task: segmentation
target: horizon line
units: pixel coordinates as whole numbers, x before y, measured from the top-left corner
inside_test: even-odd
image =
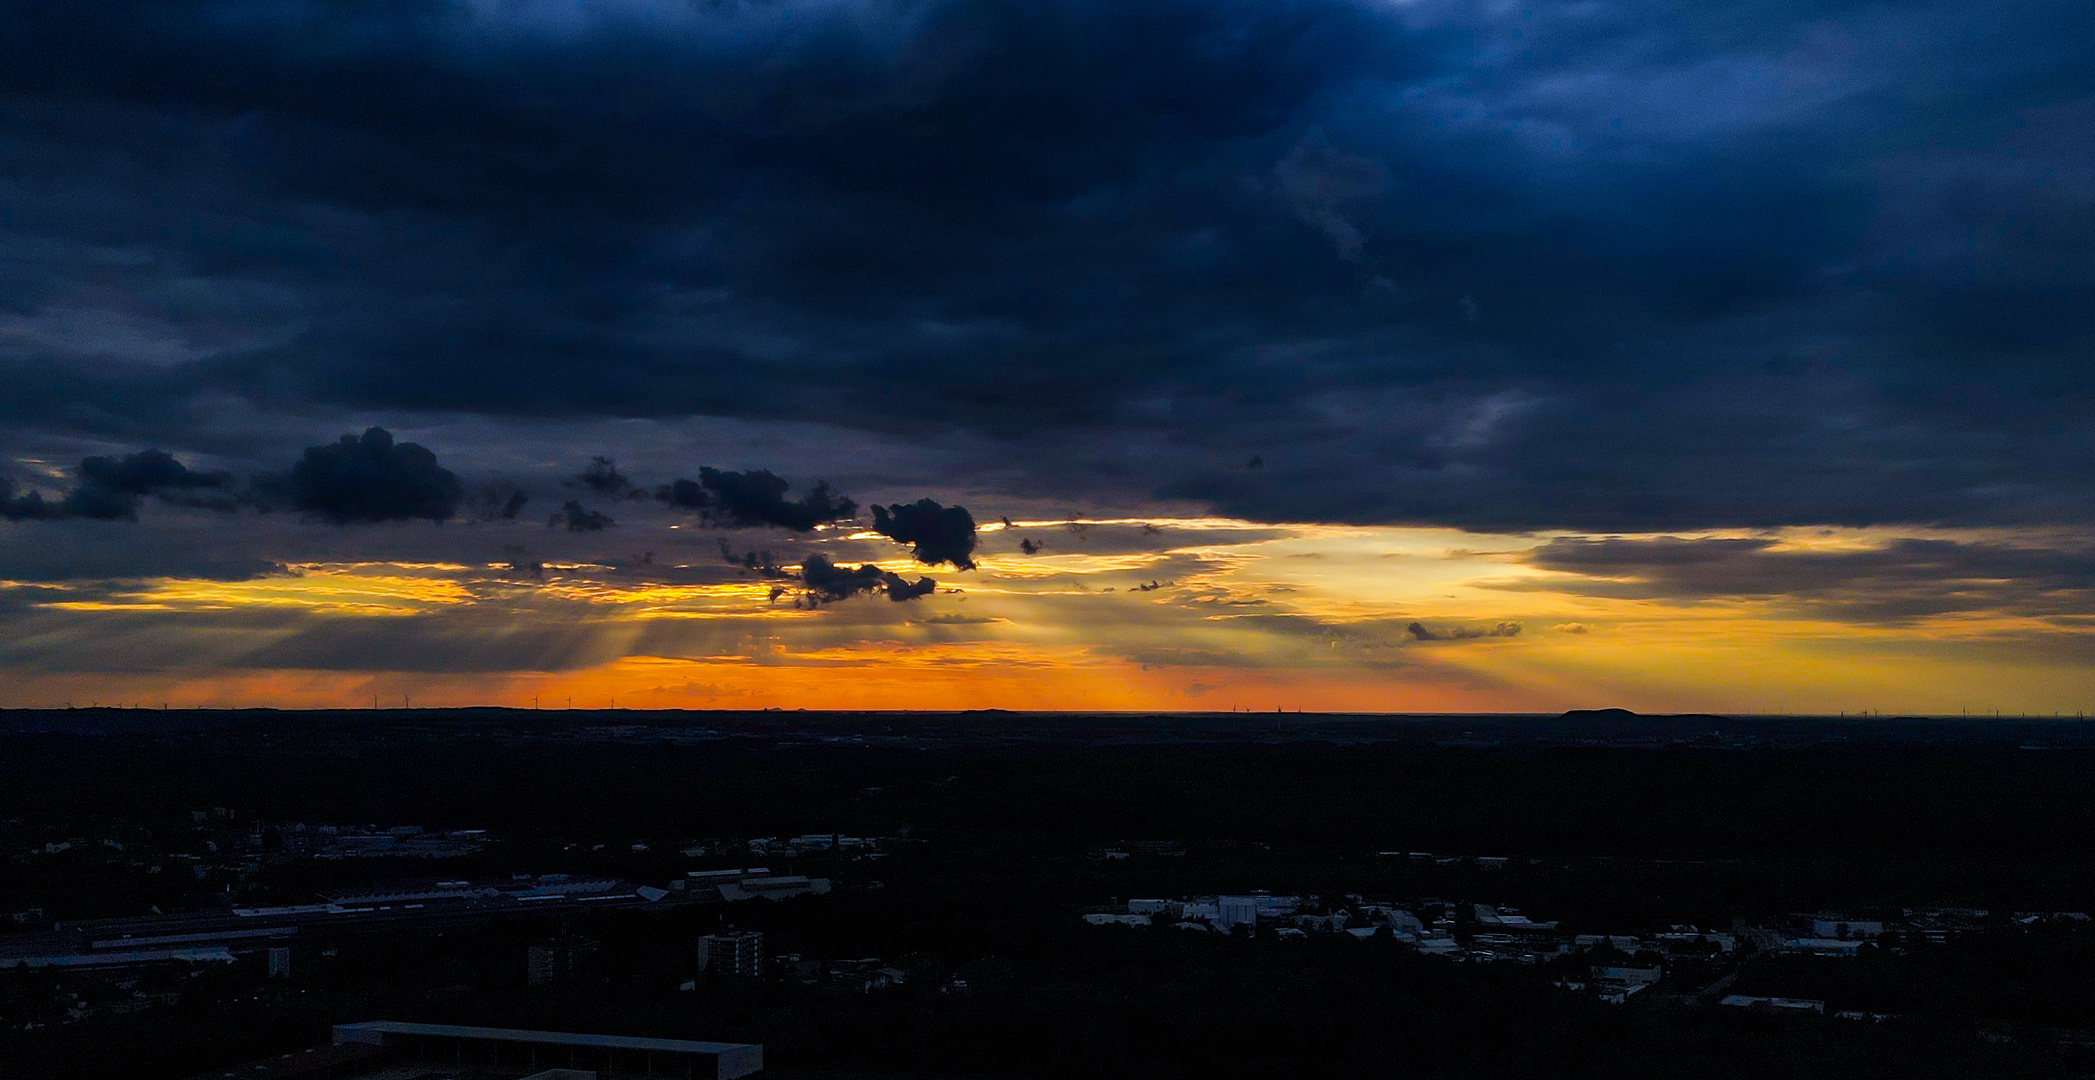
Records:
[[[1314,717],[1356,719],[1459,718],[1556,719],[1577,716],[1621,716],[1649,719],[1896,721],[1907,720],[2005,721],[2010,720],[2087,720],[2085,713],[1940,713],[1857,711],[1809,712],[1722,712],[1712,711],[1646,712],[1611,706],[1574,708],[1556,711],[1509,711],[1187,710],[1042,710],[989,707],[962,709],[896,709],[644,707],[540,707],[505,705],[448,705],[413,707],[342,707],[94,705],[0,706],[0,716],[28,713],[183,713],[394,714],[400,713],[649,714],[767,715],[932,717],[959,716],[1178,718],[1219,717]]]

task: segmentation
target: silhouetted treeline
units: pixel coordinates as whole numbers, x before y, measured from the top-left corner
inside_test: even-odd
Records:
[[[1454,747],[1394,742],[1354,745],[1196,741],[1088,744],[1061,741],[938,740],[864,744],[819,742],[796,733],[675,745],[658,740],[589,743],[503,741],[485,724],[377,716],[322,724],[287,714],[210,731],[84,736],[57,732],[10,735],[0,761],[0,815],[102,813],[162,817],[206,805],[236,806],[244,817],[469,825],[505,829],[565,829],[578,822],[632,834],[723,835],[809,831],[890,832],[905,825],[998,846],[1078,846],[1129,837],[1248,840],[1322,851],[1398,849],[1489,854],[1678,856],[2075,857],[2095,844],[2095,755],[2026,751],[1995,741],[1834,743],[1789,749]]]

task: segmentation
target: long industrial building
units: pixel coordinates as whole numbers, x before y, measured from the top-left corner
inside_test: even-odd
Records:
[[[335,1026],[331,1044],[199,1074],[191,1080],[428,1080],[441,1077],[522,1078],[529,1080],[732,1080],[758,1073],[763,1067],[762,1045],[481,1027],[377,1021]]]
[[[578,910],[646,906],[671,899],[671,892],[615,879],[559,879],[493,883],[446,882],[433,886],[395,886],[338,895],[330,903],[79,921],[52,929],[0,936],[0,971],[16,967],[121,967],[171,963],[230,963],[236,954],[297,947],[315,934],[350,932],[398,932],[467,924],[494,917],[564,915]]]
[[[763,1069],[762,1045],[379,1021],[341,1025],[333,1028],[335,1045],[363,1044],[391,1049],[393,1060],[425,1061],[439,1065],[582,1070],[593,1071],[601,1078],[648,1077],[725,1080],[751,1075]]]

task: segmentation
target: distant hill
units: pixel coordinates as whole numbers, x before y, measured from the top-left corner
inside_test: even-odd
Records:
[[[1729,718],[1713,714],[1661,714],[1643,715],[1627,709],[1610,707],[1612,708],[1569,710],[1558,718],[1563,721],[1591,723],[1600,722],[1654,721],[1723,721]]]

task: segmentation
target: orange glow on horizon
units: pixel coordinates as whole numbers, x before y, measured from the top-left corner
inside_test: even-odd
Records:
[[[2001,601],[1878,618],[1852,609],[1876,597],[1816,594],[1668,595],[1633,575],[1550,570],[1528,556],[1551,537],[1472,535],[1440,530],[1203,522],[1096,523],[1108,532],[1049,534],[1045,551],[984,553],[976,573],[938,572],[939,594],[896,604],[877,591],[829,604],[794,603],[795,578],[710,563],[655,567],[574,564],[528,580],[505,566],[444,562],[301,563],[294,572],[233,582],[184,579],[38,585],[0,581],[0,594],[25,596],[0,706],[112,703],[220,707],[338,708],[396,704],[528,707],[533,701],[641,708],[978,709],[1113,711],[1548,712],[1609,705],[1654,712],[1829,713],[1843,711],[2073,713],[2095,706],[2095,657],[2075,625],[2005,589]],[[1798,530],[1774,534],[1710,534],[1702,539],[1761,539],[1768,550],[1825,556],[1879,551],[1901,537],[1881,530]],[[1932,538],[1996,544],[2004,537],[1943,533]],[[111,671],[81,670],[99,657],[124,657]]]

